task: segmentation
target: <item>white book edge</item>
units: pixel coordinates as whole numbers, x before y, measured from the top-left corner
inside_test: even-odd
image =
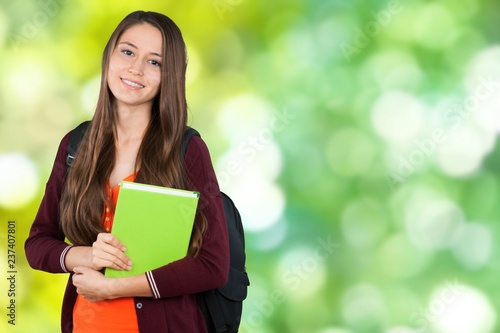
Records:
[[[122,181],[121,183],[121,187],[124,188],[135,190],[147,191],[148,192],[166,194],[191,198],[195,198],[199,197],[199,192],[185,190],[168,188],[164,187],[146,184],[136,183],[132,182]]]

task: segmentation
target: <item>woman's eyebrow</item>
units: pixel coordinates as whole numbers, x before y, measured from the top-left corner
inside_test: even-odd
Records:
[[[118,43],[121,44],[125,44],[133,48],[138,49],[138,47],[132,43],[127,41],[123,41],[123,42]],[[160,54],[156,52],[151,52],[149,53],[153,55],[161,58],[161,54]]]

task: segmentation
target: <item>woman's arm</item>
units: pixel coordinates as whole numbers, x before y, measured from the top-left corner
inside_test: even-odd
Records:
[[[72,247],[64,241],[65,238],[59,224],[59,202],[66,172],[66,164],[65,164],[69,133],[61,141],[56,156],[52,171],[46,186],[45,193],[25,244],[25,249],[27,260],[32,268],[54,273],[58,273],[69,272],[65,266],[65,257]]]
[[[73,283],[76,288],[78,293],[88,300],[93,302],[124,297],[154,297],[152,292],[145,274],[142,274],[128,277],[114,278],[107,278],[100,272],[88,267],[74,267]]]

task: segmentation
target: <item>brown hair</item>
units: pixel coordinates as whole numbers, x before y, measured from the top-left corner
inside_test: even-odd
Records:
[[[107,72],[111,55],[120,37],[127,29],[139,24],[149,24],[161,31],[163,42],[162,53],[161,82],[158,95],[154,99],[151,112],[151,119],[140,147],[136,161],[136,168],[139,172],[136,178],[137,182],[170,187],[187,189],[189,185],[183,171],[183,164],[180,154],[180,147],[187,121],[187,106],[185,92],[185,78],[187,59],[185,44],[180,30],[172,20],[164,15],[153,12],[136,11],[130,14],[121,21],[111,36],[104,50],[102,62],[101,86],[95,113],[80,146],[79,153],[68,173],[60,204],[60,217],[63,231],[68,239],[75,245],[83,245],[90,246],[96,240],[97,234],[104,231],[101,221],[104,203],[108,201],[104,186],[112,171],[115,161],[116,113],[114,106],[114,97],[107,85]],[[197,254],[201,246],[202,236],[206,228],[206,220],[202,214],[197,214],[196,222],[194,226],[188,253],[193,256]]]

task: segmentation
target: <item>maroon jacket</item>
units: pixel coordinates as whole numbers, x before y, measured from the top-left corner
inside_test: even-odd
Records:
[[[226,222],[220,192],[207,147],[200,137],[194,136],[189,143],[184,161],[187,175],[195,190],[200,192],[199,206],[207,220],[208,228],[204,236],[201,250],[196,258],[187,257],[146,273],[149,282],[155,298],[141,297],[134,297],[140,333],[175,332],[207,332],[203,316],[198,307],[194,294],[206,290],[223,286],[227,280],[229,269],[229,252]],[[66,170],[65,164],[69,133],[61,141],[50,177],[47,183],[44,196],[25,245],[26,256],[31,267],[51,273],[68,273],[64,263],[66,254],[70,247],[66,242],[59,221],[59,203]],[[61,324],[63,333],[72,332],[72,314],[77,295],[70,274],[63,300]]]

